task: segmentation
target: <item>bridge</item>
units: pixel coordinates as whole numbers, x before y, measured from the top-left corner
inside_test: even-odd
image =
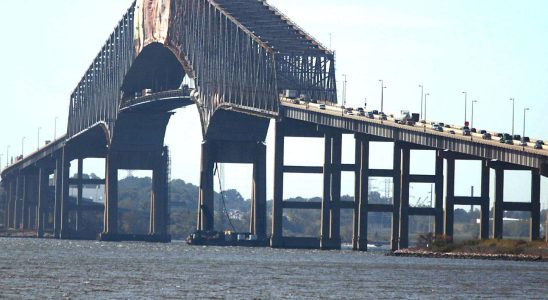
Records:
[[[527,146],[507,145],[477,136],[435,131],[425,124],[397,124],[393,119],[349,114],[337,106],[334,54],[265,0],[137,0],[122,18],[70,96],[69,116],[67,133],[46,146],[6,167],[2,172],[2,184],[7,192],[6,215],[7,226],[14,229],[35,230],[39,238],[50,228],[53,237],[63,239],[82,238],[82,213],[90,208],[84,204],[82,193],[85,184],[105,185],[104,220],[101,240],[124,240],[169,241],[168,211],[169,152],[164,143],[165,129],[175,108],[196,105],[202,126],[201,165],[197,231],[215,231],[213,174],[215,163],[244,163],[253,165],[253,188],[250,233],[262,240],[269,240],[272,247],[341,248],[340,211],[345,208],[353,211],[353,249],[367,250],[367,219],[370,212],[386,212],[392,215],[391,248],[408,248],[409,215],[434,216],[436,235],[453,236],[454,205],[477,205],[481,207],[481,238],[503,238],[503,211],[527,211],[531,213],[531,239],[540,239],[540,176],[548,176],[548,151]],[[118,169],[153,170],[149,235],[129,236],[118,232]],[[284,173],[323,174],[323,197],[321,203],[283,201]],[[284,164],[285,137],[311,137],[324,139],[324,163],[320,166],[297,166]],[[321,211],[321,235],[314,238],[283,236],[283,209],[316,209]],[[481,195],[477,197],[455,197],[455,160],[481,160]],[[532,173],[531,201],[525,203],[504,201],[504,170],[526,170]],[[272,232],[266,233],[266,136],[271,119],[275,119],[274,195],[272,217]],[[393,179],[394,200],[392,204],[373,204],[368,201],[369,177],[388,177]],[[393,143],[393,169],[373,169],[368,165],[371,142]],[[420,175],[410,173],[410,150],[436,151],[434,175]],[[417,182],[435,184],[434,207],[412,207],[409,202],[410,184]],[[105,159],[104,179],[83,179],[83,160],[87,158]],[[355,137],[355,161],[351,164],[341,163],[342,137],[346,133]],[[354,173],[355,190],[353,201],[341,201],[341,172]],[[490,168],[495,170],[494,222],[490,231],[489,210]],[[71,178],[69,172],[71,164],[78,165],[77,177]],[[76,187],[78,193],[73,201],[69,195],[69,187]],[[193,89],[183,84],[185,77],[195,82]],[[293,93],[303,96],[301,101],[288,96]]]

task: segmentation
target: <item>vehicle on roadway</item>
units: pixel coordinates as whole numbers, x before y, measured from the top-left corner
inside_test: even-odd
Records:
[[[471,136],[471,130],[466,128],[462,130],[464,136]]]
[[[479,133],[483,135],[484,134],[488,132],[485,130],[480,130],[480,132]]]
[[[370,119],[374,119],[374,113],[370,111],[371,112],[367,112],[367,117]]]
[[[449,133],[451,134],[455,134],[455,131],[454,130],[450,130]]]
[[[491,134],[487,132],[486,132],[482,134],[482,138],[485,140],[491,140],[492,138]]]
[[[535,142],[534,149],[543,149],[543,143],[544,145],[543,141],[539,140],[538,140]]]

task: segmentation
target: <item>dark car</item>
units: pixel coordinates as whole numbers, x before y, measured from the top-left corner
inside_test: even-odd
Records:
[[[455,134],[455,131],[454,130],[450,130],[449,133],[451,134]]]
[[[513,135],[513,140],[521,141],[519,140],[521,140],[521,136],[516,134],[517,135]]]
[[[415,123],[412,119],[408,119],[406,122],[406,125],[413,126],[415,125]]]
[[[535,142],[534,149],[543,149],[543,142],[539,140]]]
[[[544,141],[542,140],[537,140],[536,142],[540,143],[541,145],[545,145]]]
[[[387,120],[387,118],[386,114],[382,113],[379,114],[379,119],[382,120]]]
[[[371,119],[374,119],[374,113],[370,111],[371,112],[367,112],[367,117]]]
[[[434,129],[436,131],[441,132],[445,131],[442,129],[444,128],[440,126],[436,126]]]
[[[459,129],[463,131],[465,130],[469,130],[471,129],[467,126],[464,126]]]
[[[485,133],[482,134],[482,138],[485,140],[491,140],[491,138],[492,138],[490,133],[485,132]]]
[[[447,128],[451,128],[452,127],[448,124],[447,124],[443,127]]]
[[[528,143],[530,142],[530,138],[525,136],[521,139],[524,141]]]
[[[380,114],[379,113],[379,111],[377,110],[373,110],[372,113],[376,115]]]
[[[496,136],[500,138],[501,138],[505,135],[502,133],[497,133]]]
[[[482,134],[482,135],[488,132],[485,130],[480,130],[480,134]]]
[[[519,144],[521,146],[526,147],[528,145],[527,142],[526,142],[522,140],[521,140]]]
[[[476,128],[472,128],[469,130],[473,133],[476,133],[477,131],[477,129]]]
[[[365,110],[361,107],[359,107],[358,106],[357,111],[363,111]]]
[[[442,122],[441,122],[437,124],[441,127],[444,127],[446,125]]]
[[[358,109],[357,114],[360,116],[365,116],[365,111],[363,109],[361,110]]]
[[[464,129],[463,131],[463,135],[466,136],[471,136],[471,132],[470,129]]]

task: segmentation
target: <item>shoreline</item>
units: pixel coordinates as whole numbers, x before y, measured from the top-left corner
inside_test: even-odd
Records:
[[[436,252],[428,250],[418,249],[405,249],[387,253],[388,256],[403,257],[437,258],[456,259],[470,259],[493,260],[516,261],[545,262],[548,262],[548,257],[538,255],[518,254],[504,254],[467,252]]]

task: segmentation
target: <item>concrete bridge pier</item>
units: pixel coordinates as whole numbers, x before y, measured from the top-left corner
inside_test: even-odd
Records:
[[[368,175],[369,171],[369,140],[367,136],[356,134],[355,137],[355,161],[356,165],[355,182],[355,200],[356,204],[354,213],[353,230],[353,250],[366,251],[368,241],[367,237],[368,227],[368,209],[369,179]]]
[[[498,239],[503,239],[503,223],[504,211],[525,211],[530,212],[530,240],[538,240],[540,237],[540,183],[541,177],[539,170],[505,163],[497,161],[492,161],[488,164],[495,170],[495,195],[493,229],[493,238]],[[504,170],[508,170],[531,171],[531,198],[530,202],[516,202],[504,201]]]
[[[284,161],[285,141],[284,124],[278,119],[275,126],[275,140],[274,163],[274,191],[273,196],[272,219],[271,247],[276,248],[280,248],[284,246],[283,235],[283,206],[284,172]]]
[[[201,167],[200,176],[199,199],[197,227],[197,231],[210,231],[214,230],[214,163],[212,147],[207,141],[204,141],[201,146]]]
[[[38,197],[36,223],[37,237],[42,238],[44,235],[44,230],[45,230],[48,217],[48,210],[47,210],[49,202],[49,177],[50,171],[45,167],[40,167],[38,173]]]
[[[104,215],[103,231],[100,236],[100,239],[104,241],[115,241],[119,239],[118,234],[118,169],[117,162],[118,156],[114,153],[109,153],[106,159],[105,166],[105,171],[106,175],[105,182],[105,192]]]
[[[267,209],[266,204],[266,145],[263,143],[256,143],[255,156],[253,164],[253,177],[252,200],[252,211],[250,229],[251,234],[257,235],[258,239],[264,240],[267,238],[266,227],[267,218],[266,213]]]
[[[21,229],[22,222],[21,221],[22,216],[23,188],[24,182],[24,178],[22,174],[19,174],[16,178],[15,197],[13,212],[14,216],[13,221],[14,221],[13,226],[14,229]]]
[[[202,153],[200,185],[197,231],[213,231],[215,228],[214,223],[214,179],[216,163],[245,163],[253,165],[252,186],[252,197],[250,222],[249,226],[251,234],[256,235],[259,240],[266,240],[266,146],[263,142],[245,141],[211,140],[207,140],[202,143]]]
[[[153,168],[151,201],[149,235],[153,236],[153,240],[166,241],[171,240],[168,228],[169,224],[168,197],[168,177],[169,154],[166,147],[161,155],[157,157],[154,170]]]
[[[447,188],[446,193],[446,203],[445,216],[446,222],[444,234],[445,234],[447,238],[452,239],[454,234],[453,230],[454,220],[454,205],[467,205],[480,206],[481,210],[480,219],[480,239],[489,239],[489,207],[490,199],[489,195],[490,179],[490,174],[489,161],[485,160],[481,160],[481,191],[480,196],[456,196],[454,191],[455,183],[455,164],[457,160],[478,160],[478,158],[467,155],[455,153],[447,151],[440,151],[442,156],[447,160],[447,175],[446,184]]]
[[[327,131],[324,137],[324,156],[323,179],[323,193],[321,211],[321,228],[320,249],[340,249],[341,245],[340,228],[340,202],[341,180],[341,164],[342,142],[342,134],[339,132],[331,132]]]

